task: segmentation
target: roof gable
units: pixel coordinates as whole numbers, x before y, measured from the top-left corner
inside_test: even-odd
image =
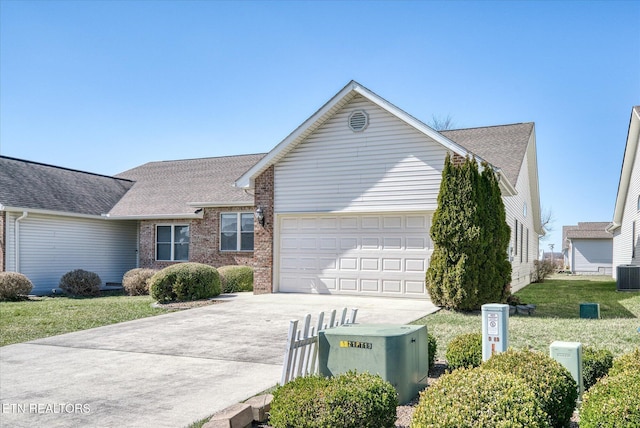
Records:
[[[246,155],[154,162],[151,162],[121,173],[117,177],[125,178],[136,182],[131,189],[109,213],[109,217],[135,217],[139,218],[182,217],[195,217],[197,209],[209,206],[253,206],[253,196],[233,186],[235,178],[251,167],[265,155],[263,154]]]
[[[276,163],[346,105],[355,97],[360,95],[441,144],[450,150],[463,156],[473,155],[460,145],[434,130],[424,123],[395,106],[355,81],[351,81],[322,107],[268,153],[264,158],[250,169],[235,182],[235,186],[247,188],[253,187],[253,180],[270,166]],[[478,157],[478,161],[484,160]]]
[[[621,170],[619,183],[614,212],[613,221],[609,226],[609,230],[613,231],[622,225],[623,215],[627,199],[629,188],[631,184],[631,179],[635,163],[638,162],[636,155],[640,146],[640,106],[634,106],[632,109],[628,133]]]
[[[90,173],[8,157],[0,156],[0,204],[5,208],[40,210],[81,215],[94,215],[99,216],[106,213],[114,206],[133,184],[129,180]]]
[[[583,239],[613,239],[613,236],[605,230],[609,224],[608,222],[579,222],[577,226],[563,226],[563,242],[567,242],[568,240]]]
[[[362,96],[449,150],[460,155],[473,157],[480,163],[485,161],[491,165],[502,178],[500,185],[505,195],[516,195],[515,186],[533,130],[533,124],[529,123],[491,127],[438,132],[427,125],[379,96],[355,81],[351,81],[322,107],[275,147],[235,182],[236,187],[252,188],[255,178],[272,165],[278,162],[357,96]]]

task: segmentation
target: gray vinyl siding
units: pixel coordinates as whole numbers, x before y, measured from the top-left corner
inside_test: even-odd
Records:
[[[538,259],[539,239],[534,227],[534,206],[532,199],[528,166],[529,162],[530,150],[527,150],[517,182],[516,188],[517,194],[512,196],[503,197],[505,207],[507,223],[511,229],[511,238],[509,246],[512,250],[512,279],[511,286],[513,293],[529,284],[534,267],[534,260]],[[518,224],[517,237],[517,249],[516,246],[516,232],[515,227],[516,219]],[[526,203],[526,215],[524,208]]]
[[[31,213],[20,222],[19,233],[19,270],[34,283],[34,294],[48,293],[57,286],[61,276],[70,270],[82,269],[98,273],[104,286],[107,283],[120,283],[125,272],[137,266],[137,221],[121,221],[36,214]],[[7,217],[7,271],[16,271],[15,244],[15,220],[23,213],[10,213]]]
[[[353,99],[277,164],[275,170],[275,211],[279,213],[312,212],[389,212],[435,210],[446,149],[441,145],[359,95]],[[359,109],[365,110],[369,117],[369,126],[363,132],[353,132],[348,125],[348,114]]]
[[[571,258],[573,262],[571,268],[574,273],[611,274],[613,245],[612,240],[592,239],[580,239],[578,240],[572,240],[571,251]]]
[[[637,146],[633,171],[630,180],[630,185],[626,196],[621,227],[615,231],[614,235],[613,254],[613,270],[612,275],[616,279],[616,266],[628,264],[640,265],[640,212],[638,209],[638,198],[640,194],[640,141]],[[632,236],[634,220],[636,224],[635,231],[636,236]],[[635,258],[632,257],[634,244],[636,247]]]

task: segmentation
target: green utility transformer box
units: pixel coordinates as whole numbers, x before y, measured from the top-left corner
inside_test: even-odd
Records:
[[[427,386],[428,368],[427,326],[381,324],[375,325],[355,325],[343,326],[319,331],[319,371],[322,376],[334,376],[352,370],[377,374],[393,385],[398,393],[398,398],[400,405],[408,402]]]

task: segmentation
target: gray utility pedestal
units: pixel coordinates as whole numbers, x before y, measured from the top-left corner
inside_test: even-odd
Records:
[[[407,403],[427,386],[428,368],[427,326],[378,324],[360,325],[355,324],[328,329],[319,332],[319,373],[325,376],[334,376],[352,370],[377,374],[393,385],[398,393],[399,404]]]

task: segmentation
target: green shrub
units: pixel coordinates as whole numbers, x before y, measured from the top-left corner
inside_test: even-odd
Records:
[[[368,428],[394,427],[396,418],[397,394],[394,387],[379,376],[366,373],[349,372],[333,378],[323,378],[318,376],[306,377],[299,377],[274,391],[271,406],[269,424],[275,428],[357,427]]]
[[[225,266],[218,268],[223,293],[231,293],[249,291],[253,291],[253,268],[249,266],[243,266],[232,265],[228,266]]]
[[[640,372],[640,346],[633,351],[622,355],[614,359],[612,367],[609,372],[609,376],[615,376],[624,372],[631,371]]]
[[[580,412],[580,428],[640,428],[640,370],[631,370],[614,376],[607,376],[598,381],[583,397],[583,402]]]
[[[15,272],[0,272],[0,301],[11,301],[23,299],[31,292],[33,285],[29,279],[23,274]]]
[[[77,269],[66,273],[60,278],[59,287],[67,294],[73,296],[98,296],[100,293],[100,286],[102,282],[98,274],[80,269]]]
[[[437,351],[437,341],[435,337],[431,334],[427,332],[428,357],[428,367],[430,371],[433,368],[435,364],[435,358]]]
[[[419,402],[415,409],[411,424],[411,428],[435,427],[467,427],[471,428],[500,427],[547,427],[547,416],[541,407],[537,398],[525,381],[511,374],[479,368],[472,369],[459,369],[444,375],[421,393]]]
[[[578,395],[576,383],[569,371],[559,363],[547,355],[539,352],[525,350],[519,351],[510,349],[506,352],[493,355],[489,360],[483,363],[482,367],[489,370],[494,370],[513,374],[525,381],[536,395],[543,410],[549,415],[549,425],[558,428],[568,426],[573,413]]]
[[[219,274],[215,268],[204,264],[190,262],[172,265],[154,274],[149,280],[149,288],[151,296],[159,302],[184,301],[188,301],[204,299],[214,297],[220,294],[221,290]]]
[[[131,296],[138,295],[149,295],[149,288],[148,281],[157,271],[157,270],[145,268],[136,268],[130,270],[124,274],[122,284],[125,291]]]
[[[454,370],[460,368],[467,368],[478,367],[482,362],[482,333],[469,333],[457,336],[448,344],[446,352],[446,357],[449,369]]]
[[[586,346],[583,349],[583,377],[584,389],[587,390],[597,382],[597,380],[606,375],[612,366],[613,360],[613,354],[609,351],[605,349],[597,349]]]

